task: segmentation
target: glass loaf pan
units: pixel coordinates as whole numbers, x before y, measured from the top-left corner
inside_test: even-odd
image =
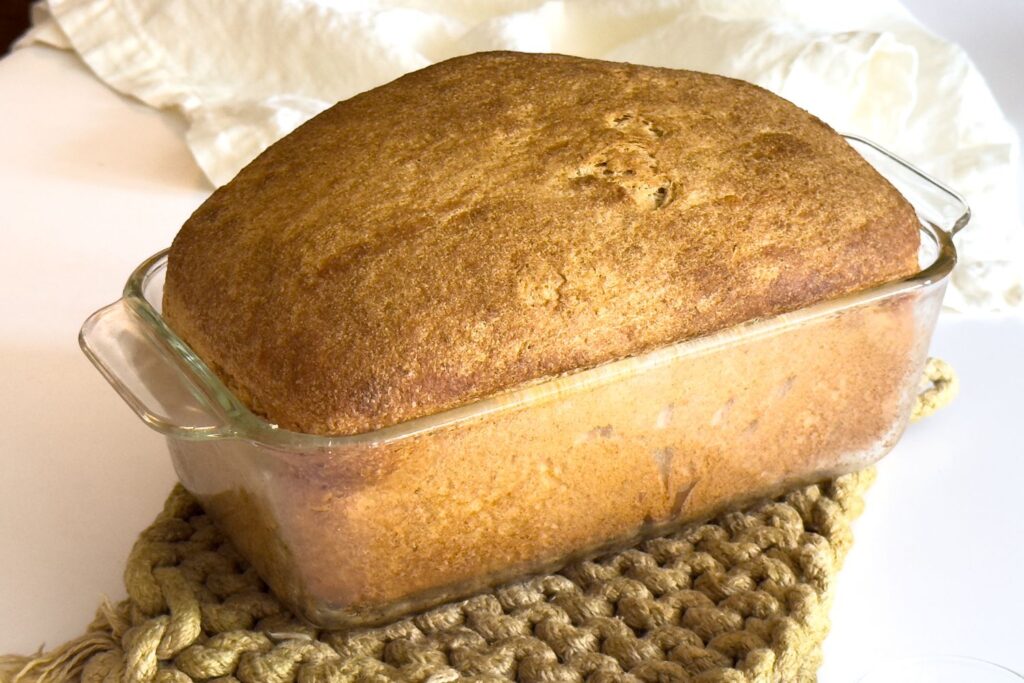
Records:
[[[86,354],[131,407],[149,425],[166,436],[177,475],[278,595],[309,621],[328,628],[376,624],[533,573],[552,571],[571,560],[620,547],[791,486],[863,467],[882,457],[899,438],[907,421],[955,252],[950,235],[965,225],[970,213],[958,195],[864,139],[847,139],[906,195],[921,217],[921,270],[912,277],[780,315],[503,393],[450,411],[367,433],[335,438],[281,430],[249,411],[163,322],[160,315],[166,251],[148,260],[133,273],[120,300],[89,317],[79,338]]]

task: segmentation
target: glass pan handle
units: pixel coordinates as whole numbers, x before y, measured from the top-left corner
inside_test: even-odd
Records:
[[[847,134],[843,135],[851,146],[895,186],[915,208],[922,219],[952,235],[956,234],[968,224],[971,216],[970,208],[962,196],[908,162],[862,137]]]
[[[79,343],[85,354],[134,412],[150,427],[163,434],[190,439],[233,436],[234,432],[225,416],[200,388],[201,382],[174,360],[175,356],[123,298],[96,312],[85,321],[79,336]]]

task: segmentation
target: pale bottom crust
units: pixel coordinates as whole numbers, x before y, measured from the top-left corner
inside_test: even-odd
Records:
[[[171,443],[179,475],[279,596],[314,621],[326,626],[371,625],[531,573],[550,571],[578,557],[620,547],[783,488],[863,467],[888,452],[906,424],[931,325],[909,294],[894,300],[868,305],[766,337],[738,340],[728,347],[678,359],[618,381],[386,445],[302,454],[275,452],[243,442]]]

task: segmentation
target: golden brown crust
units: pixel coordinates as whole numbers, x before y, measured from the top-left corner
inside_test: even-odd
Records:
[[[914,209],[827,125],[775,95],[747,83],[719,76],[550,55],[483,53],[445,61],[338,104],[275,144],[200,207],[178,234],[170,254],[163,312],[174,329],[254,408],[285,428],[324,434],[358,433],[436,412],[546,376],[586,367],[910,274],[916,269],[918,238]]]

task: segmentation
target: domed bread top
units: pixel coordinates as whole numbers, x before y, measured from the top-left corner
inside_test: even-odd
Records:
[[[912,274],[917,269],[918,229],[913,208],[833,130],[798,107],[752,84],[708,74],[541,54],[481,53],[444,61],[337,104],[272,146],[208,199],[183,226],[170,251],[163,312],[170,325],[251,408],[284,428],[318,434],[354,434],[442,411],[541,378],[584,368]]]

